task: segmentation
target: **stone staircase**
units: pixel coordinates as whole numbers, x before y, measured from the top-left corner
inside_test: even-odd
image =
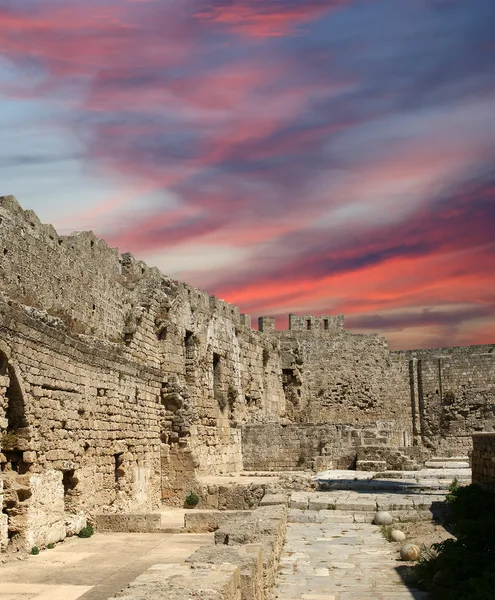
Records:
[[[318,473],[314,479],[318,485],[318,489],[324,491],[336,490],[381,491],[412,493],[446,493],[452,482],[456,480],[461,484],[466,485],[471,482],[471,472],[468,457],[436,457],[430,459],[424,464],[424,468],[416,470],[369,470],[343,471],[331,470]]]

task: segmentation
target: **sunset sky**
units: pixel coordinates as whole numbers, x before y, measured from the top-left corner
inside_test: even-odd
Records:
[[[83,0],[0,0],[0,195],[11,194],[64,234],[75,229],[92,229],[99,236],[161,270],[240,306],[243,312],[276,316],[279,328],[287,327],[286,313],[345,313],[347,329],[365,332],[376,331],[388,338],[391,349],[495,342],[495,0]]]

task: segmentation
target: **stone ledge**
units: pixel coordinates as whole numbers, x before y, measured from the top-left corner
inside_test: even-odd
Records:
[[[271,597],[286,533],[288,509],[286,505],[274,505],[258,508],[249,515],[239,515],[227,520],[225,524],[215,532],[215,544],[227,546],[243,546],[247,544],[261,544],[263,554],[263,576],[265,597]]]
[[[244,515],[252,513],[244,511],[222,511],[218,512],[206,511],[197,511],[186,512],[184,516],[184,528],[187,533],[206,533],[216,531],[231,518],[240,514]]]
[[[168,564],[159,564],[155,565],[131,582],[125,591],[110,600],[182,600],[186,599],[193,600],[241,600],[241,578],[239,568],[232,564],[208,564],[196,563],[192,565]]]
[[[241,592],[241,596],[242,600],[262,600],[264,596],[263,591],[263,559],[262,546],[258,544],[248,544],[240,547],[216,546],[210,547],[208,546],[202,547],[186,560],[186,563],[197,564],[220,564],[231,563],[238,567],[240,572]]]
[[[95,515],[94,521],[96,529],[101,532],[141,533],[159,532],[161,523],[161,515],[158,513],[145,513],[143,514],[103,514]]]

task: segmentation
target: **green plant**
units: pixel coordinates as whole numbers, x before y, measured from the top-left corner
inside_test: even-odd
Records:
[[[8,450],[13,449],[17,446],[18,441],[17,436],[14,431],[8,431],[2,436],[1,441],[0,447]]]
[[[387,541],[392,542],[392,535],[391,535],[394,528],[390,525],[382,525],[381,528],[381,532],[383,536]]]
[[[54,543],[50,543],[47,545],[47,549],[53,549],[55,547]]]
[[[31,550],[31,555],[38,555],[40,552],[39,548],[37,546],[33,546]]]
[[[297,466],[300,467],[304,465],[306,461],[305,456],[301,454],[298,459],[297,462]]]
[[[192,507],[196,506],[199,502],[200,499],[199,496],[194,492],[192,490],[186,498],[185,502],[187,506]]]
[[[475,485],[461,486],[455,479],[450,486],[446,501],[451,511],[452,524],[458,539],[450,538],[438,544],[434,544],[415,567],[414,572],[418,586],[429,592],[431,597],[437,600],[488,600],[492,598],[495,584],[495,562],[493,558],[495,551],[495,495]]]
[[[80,538],[87,538],[91,537],[94,533],[94,529],[92,525],[88,524],[87,526],[80,530],[76,535]]]

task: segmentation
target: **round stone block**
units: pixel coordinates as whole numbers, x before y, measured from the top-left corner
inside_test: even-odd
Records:
[[[405,541],[406,537],[406,536],[402,531],[398,530],[393,530],[390,535],[392,541],[399,542]]]
[[[383,511],[378,511],[375,515],[374,520],[374,524],[379,525],[391,525],[393,521],[393,519],[389,512]]]
[[[400,553],[401,559],[407,561],[415,561],[419,559],[421,554],[421,551],[419,547],[413,544],[404,544],[401,548]]]

